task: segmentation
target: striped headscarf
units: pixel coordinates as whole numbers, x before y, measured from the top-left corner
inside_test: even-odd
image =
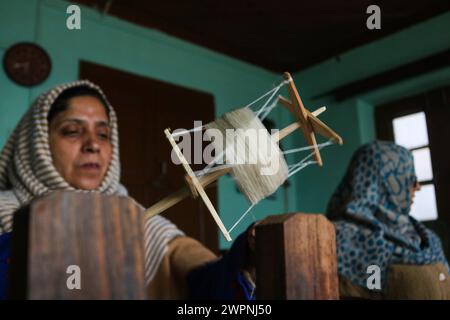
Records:
[[[375,141],[359,148],[354,155],[344,178],[332,197],[328,205],[327,215],[333,222],[336,229],[338,273],[358,285],[366,287],[368,277],[367,268],[371,265],[379,266],[381,273],[381,284],[385,284],[388,267],[393,264],[405,264],[422,265],[440,262],[448,266],[439,238],[421,223],[409,215],[412,199],[410,189],[416,180],[413,157],[410,151],[391,142]]]
[[[44,195],[56,190],[70,190],[78,192],[98,192],[107,195],[128,195],[125,187],[120,184],[120,169],[118,131],[117,119],[114,110],[99,87],[87,80],[81,80],[57,86],[39,96],[24,115],[7,141],[0,155],[0,234],[11,232],[14,212],[20,207],[27,204],[36,197]],[[111,131],[112,156],[110,164],[101,185],[95,190],[88,191],[76,189],[68,184],[57,171],[53,163],[49,143],[49,126],[47,118],[50,109],[57,98],[66,90],[74,87],[85,87],[93,89],[102,96],[107,107]],[[183,234],[176,226],[161,216],[156,216],[144,222],[145,252],[145,275],[147,283],[152,280],[167,249],[167,244],[175,237]]]

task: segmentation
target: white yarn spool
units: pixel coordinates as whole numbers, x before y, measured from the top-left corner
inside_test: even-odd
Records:
[[[213,122],[206,125],[206,133],[208,136],[208,129],[214,129],[219,130],[224,138],[222,146],[214,138],[213,143],[216,151],[216,155],[223,152],[225,156],[225,164],[232,164],[232,173],[239,188],[253,205],[275,192],[284,182],[288,176],[288,167],[281,151],[277,143],[273,139],[258,117],[247,106],[227,113]]]

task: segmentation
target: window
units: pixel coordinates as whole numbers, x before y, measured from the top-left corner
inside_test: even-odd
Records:
[[[426,120],[425,113],[421,111],[394,118],[392,121],[394,140],[397,144],[402,146],[413,152],[415,170],[419,181],[422,187],[420,191],[416,193],[414,201],[411,210],[410,215],[420,221],[428,221],[438,219],[438,213],[437,209],[435,187],[433,177],[433,171],[431,159],[427,125]]]
[[[396,142],[412,151],[414,158],[416,173],[422,185],[421,190],[416,193],[412,210],[410,214],[420,220],[440,237],[446,256],[450,259],[450,156],[448,144],[450,136],[450,87],[443,87],[376,106],[375,110],[376,128],[376,134],[378,139]]]

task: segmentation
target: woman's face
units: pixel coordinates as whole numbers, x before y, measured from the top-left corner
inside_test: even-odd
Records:
[[[91,190],[99,187],[107,171],[112,155],[112,146],[110,140],[110,128],[108,119],[105,108],[100,100],[91,96],[80,96],[69,99],[69,108],[64,111],[57,114],[50,124],[49,136],[51,153],[55,167],[62,177],[72,186],[79,189]]]
[[[417,191],[420,191],[421,187],[420,183],[417,181],[416,181],[412,184],[414,185],[410,188],[411,200],[411,206],[414,202],[415,194]]]

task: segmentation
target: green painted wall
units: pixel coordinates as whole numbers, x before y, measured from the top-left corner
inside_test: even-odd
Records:
[[[280,76],[262,69],[169,36],[160,32],[139,27],[109,16],[103,16],[95,11],[82,7],[81,20],[82,30],[67,30],[66,25],[66,8],[68,3],[56,0],[11,0],[0,2],[0,59],[9,46],[20,41],[30,41],[37,42],[49,52],[53,65],[52,73],[45,83],[30,90],[16,85],[7,78],[4,72],[0,72],[0,147],[4,144],[10,133],[32,100],[42,92],[59,83],[77,79],[79,60],[85,60],[133,73],[210,93],[214,96],[217,115],[247,104],[270,89],[275,82],[281,80]],[[221,178],[219,186],[219,210],[226,226],[230,228],[249,205],[243,197],[237,193],[234,183],[228,178]],[[275,200],[265,200],[254,209],[254,215],[258,219],[271,214],[285,211],[283,203],[283,189],[277,193]],[[250,214],[231,234],[234,238],[254,220]],[[229,245],[221,235],[221,245],[224,249]],[[291,202],[290,210],[294,210],[295,202]],[[276,122],[278,117],[276,110],[273,115]]]
[[[265,92],[281,79],[279,75],[175,38],[160,32],[139,27],[109,16],[104,16],[95,11],[82,7],[82,31],[71,31],[66,28],[66,8],[69,3],[59,0],[1,0],[0,5],[0,59],[9,46],[20,41],[33,41],[44,47],[50,54],[53,64],[52,73],[45,83],[31,90],[15,85],[0,71],[0,146],[4,145],[5,140],[33,99],[43,91],[59,83],[77,79],[79,60],[86,60],[129,72],[210,93],[214,96],[217,115],[246,104]],[[329,109],[321,118],[343,136],[346,145],[339,147],[328,147],[323,152],[325,166],[321,168],[311,166],[295,175],[287,192],[282,188],[276,195],[276,200],[263,200],[249,215],[231,235],[235,238],[254,218],[260,219],[267,215],[289,211],[323,212],[329,197],[342,176],[351,154],[360,144],[373,139],[373,105],[449,82],[450,78],[448,69],[379,90],[338,104],[328,99],[313,102],[310,97],[340,85],[362,78],[450,47],[450,38],[445,30],[450,30],[450,13],[433,19],[383,39],[341,55],[339,61],[332,59],[293,75],[305,103],[312,109],[325,104]],[[227,227],[231,227],[233,223],[248,206],[246,200],[237,193],[233,181],[224,177],[219,183],[219,210]],[[292,121],[289,114],[280,108],[273,113],[273,118],[280,127]],[[298,147],[303,143],[299,135],[292,135],[283,144],[284,149]],[[221,248],[230,246],[221,236]],[[294,155],[287,159],[292,163],[301,155]]]
[[[328,97],[317,101],[310,98],[345,84],[362,79],[413,61],[441,52],[450,48],[450,13],[446,13],[371,43],[355,49],[295,74],[294,77],[301,92],[305,105],[312,109],[324,105],[328,108],[322,118],[343,137],[345,145],[329,147],[323,150],[324,168],[310,167],[300,172],[295,178],[297,194],[291,196],[297,200],[297,208],[302,211],[324,213],[326,208],[328,200],[343,176],[352,154],[357,147],[375,138],[374,111],[377,105],[412,95],[437,87],[450,84],[450,67],[406,80],[338,103]]]

